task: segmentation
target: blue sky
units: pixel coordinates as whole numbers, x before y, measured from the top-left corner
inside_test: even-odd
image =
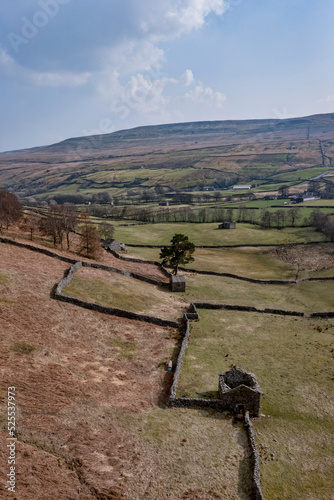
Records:
[[[102,133],[144,125],[190,121],[259,118],[282,118],[332,112],[334,108],[334,0],[180,0],[2,0],[0,6],[0,151],[45,145],[70,137]]]

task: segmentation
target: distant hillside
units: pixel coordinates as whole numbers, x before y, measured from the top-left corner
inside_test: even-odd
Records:
[[[142,127],[103,135],[68,139],[50,146],[0,154],[0,184],[26,196],[52,195],[58,193],[93,193],[107,191],[111,194],[126,194],[128,190],[150,189],[158,184],[167,189],[200,188],[206,186],[221,189],[238,182],[256,182],[265,186],[302,181],[313,176],[301,171],[315,167],[320,174],[332,168],[334,153],[334,113],[293,119],[198,122]]]

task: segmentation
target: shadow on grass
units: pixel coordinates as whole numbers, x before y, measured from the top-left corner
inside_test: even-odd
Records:
[[[55,298],[56,291],[58,286],[58,283],[55,283],[50,292],[50,298],[53,299]]]

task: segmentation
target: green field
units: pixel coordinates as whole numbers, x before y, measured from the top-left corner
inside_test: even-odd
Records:
[[[334,281],[318,282],[302,282],[298,284],[286,285],[267,285],[250,283],[230,278],[198,275],[190,275],[186,277],[187,285],[186,291],[182,295],[187,301],[207,302],[250,306],[262,309],[267,308],[275,308],[295,311],[307,313],[314,312],[333,311]]]
[[[191,335],[182,368],[178,391],[178,396],[217,397],[218,374],[227,370],[234,364],[255,374],[264,393],[261,403],[261,413],[266,416],[253,422],[261,461],[261,482],[265,498],[272,500],[293,499],[331,499],[334,483],[333,437],[334,433],[333,402],[334,394],[333,387],[334,371],[333,367],[334,321],[314,320],[229,311],[211,311],[199,310],[200,318],[199,322],[191,322]]]
[[[115,238],[124,243],[158,245],[168,245],[172,237],[175,233],[181,233],[187,235],[191,241],[198,245],[241,245],[264,244],[276,245],[290,243],[300,243],[306,241],[325,241],[324,235],[309,227],[275,229],[270,229],[264,230],[260,227],[248,224],[237,224],[236,230],[222,230],[218,229],[218,223],[205,223],[201,224],[179,223],[166,223],[164,224],[152,224],[124,227],[117,227],[115,233]]]
[[[130,498],[154,500],[161,499],[221,499],[236,500],[249,498],[249,458],[245,457],[246,437],[240,425],[233,424],[231,418],[225,414],[209,411],[200,411],[189,409],[163,409],[156,406],[150,410],[142,412],[113,412],[114,425],[135,436],[141,455],[140,471],[135,474],[131,474],[127,484]],[[146,473],[150,476],[148,481],[138,481],[138,477]],[[186,491],[181,497],[179,491]],[[114,411],[108,404],[109,411]]]
[[[292,171],[288,171],[272,176],[271,179],[275,182],[290,182],[303,181],[318,176],[323,173],[327,172],[330,169],[327,167],[316,167],[314,168],[309,168],[301,170]]]
[[[259,279],[295,280],[296,270],[295,266],[286,263],[273,258],[271,254],[272,248],[263,247],[255,248],[246,247],[233,249],[226,248],[218,249],[205,249],[197,248],[194,255],[195,261],[185,267],[203,271],[209,271],[227,273]],[[140,248],[129,248],[126,255],[139,257],[148,260],[154,260],[159,261],[160,249]]]

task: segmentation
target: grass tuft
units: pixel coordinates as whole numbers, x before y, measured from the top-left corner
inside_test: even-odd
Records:
[[[25,342],[18,342],[13,345],[11,349],[14,352],[25,354],[29,355],[30,354],[37,348]]]

